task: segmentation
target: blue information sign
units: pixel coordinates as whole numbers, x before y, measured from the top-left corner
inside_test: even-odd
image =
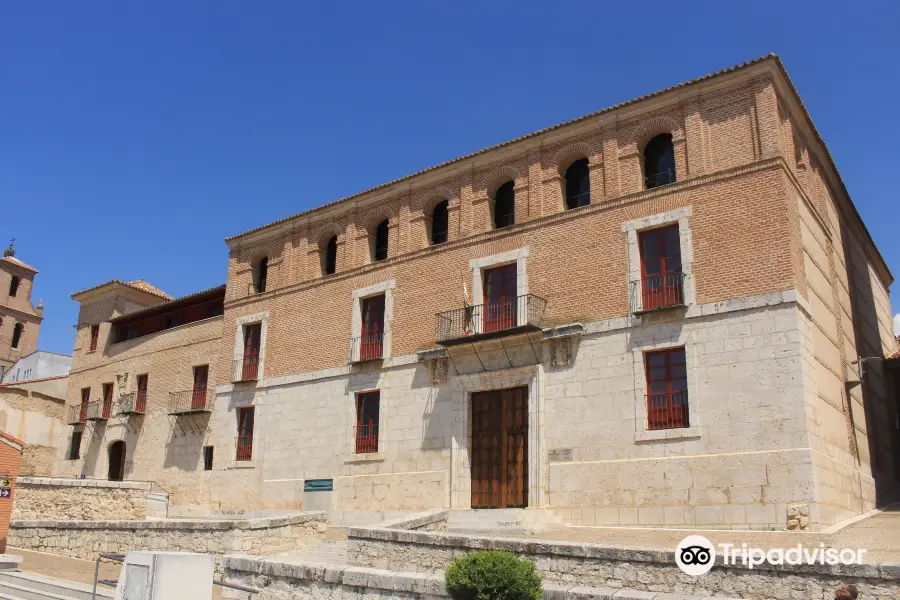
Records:
[[[313,480],[304,480],[304,492],[321,491],[333,491],[333,479],[315,479]]]

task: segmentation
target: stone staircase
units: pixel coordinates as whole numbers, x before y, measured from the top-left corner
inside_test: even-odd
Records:
[[[447,519],[447,532],[475,535],[493,535],[497,536],[510,535],[518,536],[527,535],[533,535],[542,531],[559,528],[566,525],[562,518],[547,512],[531,509],[475,509],[471,510],[450,510]]]
[[[66,580],[53,578],[21,571],[1,571],[0,576],[0,600],[92,600],[92,586]],[[112,600],[115,596],[115,589],[98,585],[96,600]]]
[[[327,539],[325,540],[318,540],[308,543],[305,547],[293,551],[290,555],[277,557],[279,561],[291,563],[296,562],[303,563],[310,562],[339,565],[348,565],[348,542],[344,539]]]

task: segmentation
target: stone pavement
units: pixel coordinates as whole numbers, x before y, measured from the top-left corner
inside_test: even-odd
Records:
[[[685,536],[697,533],[706,537],[715,544],[734,543],[738,548],[743,542],[752,547],[777,548],[795,546],[800,542],[805,546],[817,546],[822,542],[828,547],[845,548],[864,548],[868,550],[865,556],[866,562],[879,562],[900,563],[900,505],[893,505],[881,513],[851,525],[833,534],[778,531],[737,531],[721,530],[711,531],[587,526],[556,528],[530,537],[550,540],[583,542],[617,546],[673,549]],[[506,537],[518,537],[502,533]]]

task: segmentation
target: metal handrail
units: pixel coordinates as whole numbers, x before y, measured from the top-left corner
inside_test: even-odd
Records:
[[[378,331],[374,332],[365,332],[358,336],[351,337],[349,346],[348,359],[349,364],[381,359],[384,354],[384,331]]]
[[[214,399],[214,389],[207,387],[174,392],[170,392],[169,396],[169,410],[168,414],[173,414],[208,411],[211,410],[210,405]]]
[[[533,294],[527,294],[517,297],[445,311],[438,313],[436,339],[438,343],[478,335],[495,333],[527,326],[540,327],[547,302],[546,300]]]
[[[631,313],[640,313],[676,307],[685,306],[685,286],[686,274],[680,271],[673,271],[660,275],[646,276],[630,282],[630,307]]]
[[[648,175],[644,174],[644,183],[646,189],[651,189],[677,182],[676,181],[676,173],[674,169],[669,169]]]
[[[260,357],[257,355],[248,355],[233,361],[232,374],[232,382],[237,382],[256,381],[259,376]]]
[[[116,403],[115,414],[119,415],[126,414],[146,414],[147,392],[131,392],[120,395]]]

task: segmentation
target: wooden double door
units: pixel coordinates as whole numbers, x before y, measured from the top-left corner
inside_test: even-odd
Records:
[[[471,455],[472,497],[472,509],[495,508],[525,508],[528,504],[528,386],[472,393],[472,451]]]

